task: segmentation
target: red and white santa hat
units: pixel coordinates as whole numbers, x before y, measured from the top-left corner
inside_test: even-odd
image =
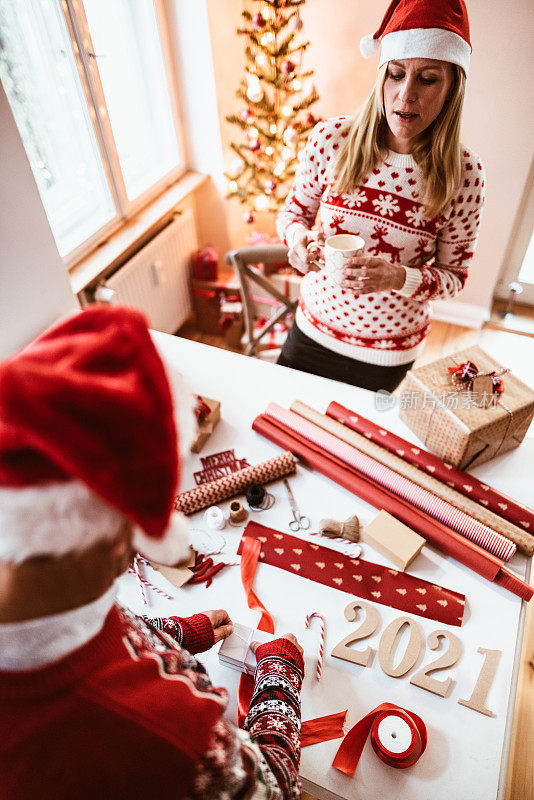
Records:
[[[375,54],[381,45],[381,51],[379,67],[392,60],[415,58],[426,58],[452,62],[459,65],[467,76],[470,60],[471,48],[467,10],[464,0],[393,0],[388,7],[380,26],[374,34],[363,37],[360,43],[360,49],[363,56],[367,58]]]
[[[184,516],[172,510],[180,475],[180,461],[172,395],[165,368],[150,337],[144,317],[132,309],[94,305],[52,327],[0,366],[0,559],[19,562],[36,555],[61,555],[72,550],[84,550],[100,538],[115,536],[126,518],[134,524],[134,547],[148,557],[171,565],[184,558],[189,550],[188,524]]]

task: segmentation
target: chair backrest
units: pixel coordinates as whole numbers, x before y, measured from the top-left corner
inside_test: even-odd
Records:
[[[239,281],[243,304],[245,328],[248,340],[245,351],[245,355],[255,355],[262,338],[269,333],[276,323],[280,321],[289,313],[293,313],[296,309],[298,300],[289,300],[255,265],[260,263],[269,264],[287,261],[288,249],[285,245],[259,245],[232,250],[228,252],[225,257],[226,262],[234,267]],[[255,282],[259,286],[270,296],[280,303],[281,307],[268,321],[265,325],[258,330],[254,331],[255,311],[255,303],[251,290],[250,282]]]

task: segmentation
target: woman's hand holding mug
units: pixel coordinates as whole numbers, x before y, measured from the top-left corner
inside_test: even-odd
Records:
[[[290,249],[288,255],[289,264],[300,272],[305,274],[309,271],[318,271],[323,265],[316,265],[313,254],[307,248],[312,244],[318,247],[323,246],[325,238],[322,231],[311,231],[303,229],[296,234],[294,238],[293,245]]]
[[[359,295],[394,290],[399,290],[403,287],[406,275],[404,267],[391,264],[383,258],[365,255],[357,255],[346,260],[343,279],[340,284],[344,288],[349,289]]]

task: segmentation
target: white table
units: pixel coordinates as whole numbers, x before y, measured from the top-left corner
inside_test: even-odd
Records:
[[[503,797],[526,604],[507,591],[489,582],[427,545],[408,570],[413,574],[466,594],[467,600],[463,627],[449,629],[462,640],[463,654],[454,668],[435,677],[444,678],[449,674],[456,682],[448,698],[443,699],[408,683],[419,663],[426,664],[438,655],[428,650],[408,676],[394,680],[382,672],[376,655],[367,669],[330,657],[331,649],[356,626],[343,618],[349,595],[259,563],[253,588],[276,620],[276,633],[295,632],[305,650],[306,672],[302,695],[302,716],[304,720],[348,709],[346,730],[381,702],[393,702],[423,717],[428,731],[428,748],[418,763],[408,770],[396,770],[381,763],[368,742],[352,780],[330,766],[341,739],[302,749],[301,776],[304,788],[322,800],[333,798],[387,800],[490,800]],[[254,465],[281,450],[251,430],[251,422],[272,400],[287,407],[297,398],[323,411],[333,398],[408,439],[415,439],[393,410],[379,413],[374,405],[374,393],[156,332],[153,337],[162,356],[184,374],[194,392],[221,400],[222,418],[204,449],[206,455],[230,448]],[[150,614],[163,616],[174,614],[186,615],[211,608],[226,608],[234,620],[255,627],[259,615],[247,609],[238,566],[224,568],[207,591],[203,584],[176,590],[174,602],[151,594]],[[311,518],[313,531],[322,517],[344,518],[356,512],[364,524],[375,516],[376,510],[320,474],[300,467],[290,482],[300,510]],[[521,447],[472,472],[521,502],[530,503],[528,482],[534,455],[534,438],[527,438]],[[492,719],[457,704],[459,698],[469,698],[483,661],[477,647],[502,650],[502,657],[486,704],[496,713]],[[283,483],[279,481],[268,487],[277,500],[271,510],[252,514],[250,518],[289,534],[290,511]],[[214,683],[225,686],[230,694],[229,713],[234,720],[238,673],[218,664],[217,648],[200,656]],[[305,630],[304,615],[318,609],[327,619],[327,645],[322,681],[314,680],[318,630]],[[133,576],[121,578],[120,599],[138,613],[146,613]],[[366,643],[377,649],[380,633],[401,611],[376,604],[383,625]],[[199,455],[191,455],[183,465],[182,491],[195,485],[192,473],[201,468]],[[224,533],[227,543],[225,556],[236,552],[243,528],[226,527]],[[529,579],[530,561],[517,554],[509,566],[523,578]],[[426,634],[447,626],[415,616]],[[367,545],[362,557],[378,563],[390,564]],[[170,586],[160,574],[150,570],[149,579],[168,591]],[[201,527],[203,511],[190,517],[192,526]],[[227,512],[229,501],[219,504]]]

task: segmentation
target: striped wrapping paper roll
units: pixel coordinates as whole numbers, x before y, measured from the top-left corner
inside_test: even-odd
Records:
[[[290,410],[296,413],[388,467],[426,489],[477,520],[483,524],[514,542],[519,550],[526,555],[530,556],[534,555],[534,537],[464,495],[385,448],[333,418],[319,412],[299,401],[295,401],[291,406]]]
[[[377,425],[371,421],[333,401],[329,405],[326,412],[327,415],[345,424],[353,430],[367,437],[390,451],[399,455],[405,460],[438,479],[517,526],[534,535],[534,510],[510,498],[471,475],[444,461],[439,457]]]
[[[175,509],[187,515],[244,492],[250,486],[255,483],[264,484],[293,473],[297,470],[293,454],[289,451],[279,455],[257,465],[243,469],[212,482],[204,484],[193,489],[179,494],[175,500]]]
[[[281,422],[286,426],[340,459],[420,509],[503,560],[509,560],[516,550],[515,544],[430,492],[389,468],[296,414],[273,403],[269,403],[265,415]]]

